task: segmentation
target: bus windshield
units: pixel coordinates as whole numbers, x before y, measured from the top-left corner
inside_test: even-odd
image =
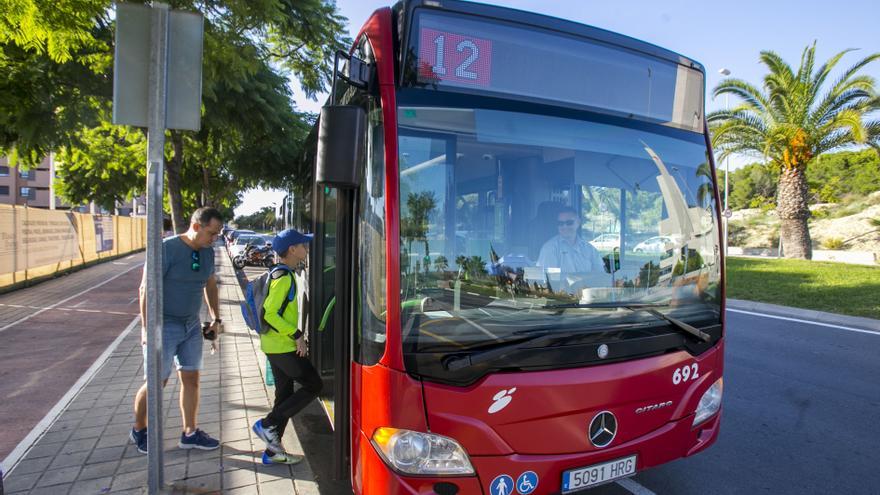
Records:
[[[530,332],[559,330],[569,344],[581,331],[584,341],[614,342],[637,335],[675,333],[668,323],[650,312],[625,309],[627,304],[650,304],[660,312],[702,329],[720,322],[720,267],[715,192],[704,135],[643,124],[632,127],[605,119],[598,121],[490,109],[419,106],[399,107],[401,319],[405,354],[447,355],[476,352],[518,341]],[[499,354],[504,367],[553,366],[530,351],[519,362],[516,352]],[[541,338],[541,346],[563,345],[550,338]]]

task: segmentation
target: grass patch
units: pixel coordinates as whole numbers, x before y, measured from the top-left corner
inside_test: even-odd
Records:
[[[880,292],[880,267],[799,260],[770,260],[731,257],[727,259],[727,296],[733,298],[870,318],[880,319],[880,300],[877,296]]]

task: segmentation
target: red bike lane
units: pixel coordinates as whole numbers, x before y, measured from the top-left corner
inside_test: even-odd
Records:
[[[142,273],[139,262],[125,267],[111,281],[109,275],[95,280],[95,285],[106,283],[83,292],[55,307],[50,309],[57,301],[39,301],[38,297],[29,298],[29,303],[13,305],[0,303],[0,310],[27,308],[31,311],[26,318],[5,328],[0,334],[0,412],[0,459],[5,458],[28,434],[91,366],[95,361],[133,320],[138,313],[137,295]],[[23,290],[36,291],[34,295],[39,295],[40,285]]]

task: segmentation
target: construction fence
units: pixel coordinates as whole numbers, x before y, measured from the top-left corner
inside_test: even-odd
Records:
[[[48,276],[105,258],[110,258],[145,249],[147,228],[145,219],[110,215],[97,215],[10,205],[0,205],[0,289],[31,280]]]

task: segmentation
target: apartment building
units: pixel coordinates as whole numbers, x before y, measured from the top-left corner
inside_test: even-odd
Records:
[[[30,207],[50,208],[52,182],[53,167],[49,157],[44,158],[38,167],[25,171],[20,171],[16,167],[9,165],[8,157],[0,157],[0,204],[26,205]],[[116,212],[110,211],[105,211],[93,204],[74,207],[55,196],[54,200],[56,209],[69,209],[85,213],[102,213],[107,214],[114,213],[125,216],[141,216],[145,215],[146,198],[142,196],[126,202],[120,202],[117,206]]]
[[[26,171],[19,170],[15,167],[9,165],[8,157],[0,157],[0,203],[4,204],[25,205],[32,207],[50,208],[51,184],[51,165],[49,157],[44,158],[37,168]],[[69,208],[69,205],[63,203],[56,196],[55,201],[55,208]]]

